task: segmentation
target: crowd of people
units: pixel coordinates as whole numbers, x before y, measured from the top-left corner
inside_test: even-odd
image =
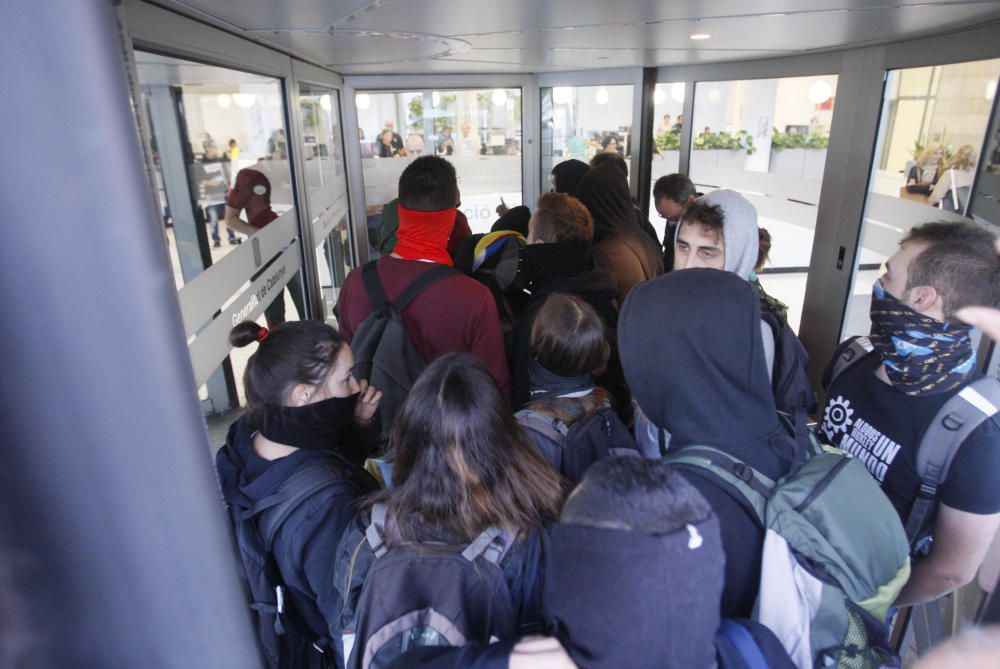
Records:
[[[398,667],[775,667],[892,665],[885,628],[896,608],[935,600],[972,579],[1000,523],[1000,434],[995,381],[981,379],[965,315],[988,324],[995,314],[966,308],[1000,306],[1000,263],[991,233],[971,222],[914,225],[873,288],[871,337],[845,341],[827,367],[826,406],[817,407],[806,374],[807,356],[756,276],[772,243],[750,202],[733,190],[699,193],[685,175],[666,175],[654,185],[654,208],[668,222],[662,240],[631,197],[624,158],[610,151],[587,163],[569,159],[552,169],[552,188],[533,207],[505,208],[490,233],[475,235],[456,223],[460,194],[454,166],[440,156],[421,156],[403,170],[383,257],[351,272],[338,296],[337,329],[318,322],[290,322],[271,328],[243,321],[230,333],[233,346],[256,346],[245,373],[247,408],[218,454],[218,473],[236,532],[265,656],[279,666]],[[941,412],[966,417],[943,466],[928,476],[926,434],[936,430]],[[816,431],[806,427],[809,414],[821,417]],[[390,151],[398,136],[383,132]]]

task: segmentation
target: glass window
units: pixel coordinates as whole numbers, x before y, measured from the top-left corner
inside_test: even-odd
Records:
[[[879,129],[859,252],[841,338],[868,334],[870,329],[869,311],[872,284],[882,274],[884,261],[894,254],[900,241],[910,228],[921,223],[935,220],[956,221],[965,220],[980,151],[984,140],[1000,70],[1000,59],[889,71],[881,123]]]
[[[588,162],[599,152],[614,152],[626,158],[631,156],[633,139],[631,129],[633,117],[633,85],[609,85],[608,86],[550,87],[541,89],[541,125],[542,129],[541,164],[542,192],[548,191],[551,187],[550,176],[552,168],[560,162],[572,158]]]
[[[836,93],[837,76],[822,76],[697,83],[695,90],[692,149],[690,160],[690,175],[699,191],[706,192],[718,188],[729,188],[741,192],[757,209],[759,226],[768,232],[772,240],[769,258],[758,273],[764,290],[788,306],[788,321],[796,331],[800,321]]]
[[[346,170],[343,153],[343,140],[339,114],[339,99],[337,91],[303,84],[300,89],[299,106],[303,130],[303,150],[305,177],[313,236],[316,246],[318,275],[326,317],[332,317],[340,286],[352,266],[349,237],[349,208]]]
[[[648,217],[661,241],[663,238],[666,221],[657,214],[652,194],[653,185],[661,177],[678,172],[681,131],[684,123],[683,106],[686,93],[686,86],[684,82],[656,84],[654,91],[654,148],[651,169],[650,195]]]
[[[422,155],[437,155],[445,157],[454,164],[458,176],[462,202],[461,207],[474,234],[488,231],[497,217],[496,208],[502,202],[508,206],[521,205],[522,98],[520,89],[489,89],[485,90],[430,90],[384,93],[360,92],[354,97],[357,109],[370,247],[373,258],[380,254],[378,229],[382,207],[396,197],[399,175],[413,159]]]

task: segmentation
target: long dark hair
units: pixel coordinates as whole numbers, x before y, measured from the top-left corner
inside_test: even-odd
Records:
[[[259,341],[259,348],[249,359],[244,375],[244,384],[247,406],[247,415],[251,420],[260,414],[265,405],[285,406],[289,391],[297,384],[318,385],[324,381],[346,342],[339,332],[330,326],[318,321],[299,321],[287,322],[269,331],[253,321],[243,321],[234,327],[229,334],[230,345],[242,347]]]
[[[558,519],[563,493],[559,476],[528,441],[512,415],[507,402],[483,364],[469,355],[448,354],[433,362],[418,378],[395,420],[388,445],[394,462],[392,489],[378,493],[368,501],[387,503],[400,540],[411,542],[438,541],[455,544],[469,542],[488,527],[506,527],[522,533]]]

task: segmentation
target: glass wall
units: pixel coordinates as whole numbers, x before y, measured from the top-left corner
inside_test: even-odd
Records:
[[[343,150],[343,138],[339,112],[339,97],[337,91],[303,84],[300,88],[299,107],[303,130],[303,143],[304,171],[313,237],[316,247],[318,276],[326,318],[331,318],[340,288],[351,267],[352,257],[349,236],[349,209],[348,190]]]
[[[759,273],[761,282],[767,292],[787,305],[789,323],[797,330],[800,322],[836,93],[837,76],[819,76],[735,81],[697,82],[695,89],[692,149],[690,160],[690,176],[701,193],[725,187],[741,192],[757,209],[759,226],[770,234],[772,242],[769,260]]]
[[[861,246],[841,337],[868,334],[870,329],[869,311],[872,285],[882,273],[884,261],[895,253],[899,242],[909,229],[921,223],[938,220],[955,221],[965,220],[974,179],[1000,73],[1000,59],[890,71],[886,83],[882,113],[862,230]]]
[[[629,158],[632,152],[633,85],[608,85],[610,86],[548,87],[540,88],[541,106],[541,189],[543,193],[551,189],[550,176],[552,168],[560,162],[572,158],[587,162],[598,153],[606,151],[615,152],[624,157]]]
[[[654,142],[651,175],[649,209],[647,215],[662,241],[663,237],[666,221],[657,214],[652,195],[653,184],[661,177],[678,172],[681,131],[684,125],[683,106],[687,91],[685,82],[659,83],[654,87]]]
[[[277,79],[191,61],[137,51],[135,55],[144,112],[148,116],[160,209],[195,375],[206,413],[219,413],[242,404],[242,373],[252,348],[231,350],[227,338],[229,328],[244,318],[270,324],[305,316],[300,270],[301,258],[296,247],[298,224],[295,213],[281,82]],[[252,184],[248,181],[231,226],[226,224],[227,198],[241,170],[248,168],[256,172]]]
[[[382,207],[397,196],[398,179],[404,168],[416,157],[435,154],[445,157],[454,164],[458,175],[462,201],[461,208],[468,220],[473,233],[487,232],[497,217],[496,208],[502,203],[513,206],[521,204],[522,99],[520,89],[488,89],[484,90],[423,90],[385,93],[359,92],[355,97],[358,119],[358,138],[362,159],[366,209],[372,257],[380,255],[378,230]]]

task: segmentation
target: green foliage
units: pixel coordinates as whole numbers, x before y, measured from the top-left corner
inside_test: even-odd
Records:
[[[771,143],[771,148],[775,150],[801,148],[808,149],[826,149],[829,145],[829,136],[814,132],[808,134],[790,133],[780,132],[777,128],[773,128]]]
[[[408,104],[409,113],[408,116],[408,129],[419,132],[423,129],[423,121],[424,109],[422,96],[416,96],[411,98]]]
[[[678,151],[680,148],[680,134],[678,133],[667,132],[656,136],[654,141],[656,148],[660,151]]]
[[[711,133],[702,133],[695,137],[693,144],[693,150],[744,150],[748,156],[756,152],[753,136],[745,130],[741,130],[734,134],[725,132]]]
[[[312,99],[306,98],[300,98],[300,110],[304,129],[308,130],[314,128],[316,125],[316,120],[315,103]]]

